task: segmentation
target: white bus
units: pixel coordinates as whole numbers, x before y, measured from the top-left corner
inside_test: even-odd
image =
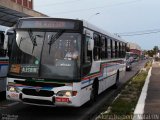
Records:
[[[9,43],[12,41],[13,37],[13,33],[12,32],[8,32],[6,35],[5,28],[6,30],[9,29],[2,26],[0,26],[0,99],[1,97],[0,101],[2,98],[4,99],[6,95],[6,80],[8,69],[9,59],[8,55],[10,52],[9,48],[7,51],[5,47],[4,49],[4,43],[5,45],[5,46],[10,47],[11,44]],[[4,41],[7,36],[10,42],[6,44],[5,43]]]
[[[51,18],[21,18],[18,22],[15,29],[16,35],[16,41],[13,43],[8,76],[7,81],[7,91],[6,95],[7,99],[22,102],[26,104],[45,106],[72,106],[77,107],[81,106],[88,101],[95,101],[98,95],[99,94],[111,86],[117,87],[121,78],[125,75],[125,51],[126,43],[121,38],[112,35],[90,24],[85,21],[69,19]]]

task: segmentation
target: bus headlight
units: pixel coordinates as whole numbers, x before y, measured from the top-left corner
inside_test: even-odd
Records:
[[[72,93],[70,91],[66,91],[68,92],[65,92],[65,96],[67,97],[71,97],[72,95]]]
[[[16,88],[13,86],[8,86],[7,89],[9,92],[16,92]]]
[[[7,91],[12,92],[20,92],[20,90],[14,86],[8,86],[7,89]]]
[[[62,91],[57,92],[56,96],[57,95],[58,96],[67,97],[76,96],[77,92],[78,91],[73,91],[66,90]],[[76,94],[75,95],[75,93],[76,93]]]

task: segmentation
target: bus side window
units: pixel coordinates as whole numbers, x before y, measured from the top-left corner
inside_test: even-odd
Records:
[[[101,45],[102,43],[101,47],[102,45],[101,52],[101,59],[105,59],[106,58],[105,47],[106,46],[105,42],[106,42],[104,37],[101,37]]]
[[[118,55],[119,53],[119,58],[121,58],[121,46],[122,48],[120,41],[119,44],[119,51]]]
[[[98,42],[99,40],[98,49],[98,60],[102,59],[102,40],[99,34],[98,37]]]
[[[111,52],[111,58],[113,58],[113,42],[111,38],[110,40]]]
[[[124,58],[126,55],[127,45],[128,44],[124,43],[125,44],[124,53]]]
[[[119,58],[119,42],[115,41],[115,57],[118,58]]]
[[[117,58],[117,41],[115,41],[115,58]]]
[[[123,43],[121,43],[121,58],[123,58]]]
[[[93,51],[94,55],[94,59],[95,61],[100,59],[100,55],[99,48],[100,44],[99,35],[95,34],[94,34],[94,53]]]
[[[88,42],[90,38],[89,36],[86,36],[85,39],[84,52],[84,63],[91,63],[92,61],[92,51],[89,51],[88,48]]]
[[[111,56],[111,39],[108,38],[107,41],[108,44],[107,49],[108,57],[110,60]]]
[[[119,42],[117,42],[117,54],[118,58],[120,58],[119,53]]]
[[[123,59],[125,56],[126,48],[126,44],[124,43],[122,43],[122,55]]]
[[[108,56],[108,42],[106,37],[105,39],[105,57],[107,60]]]
[[[115,58],[115,40],[112,40],[112,58]]]

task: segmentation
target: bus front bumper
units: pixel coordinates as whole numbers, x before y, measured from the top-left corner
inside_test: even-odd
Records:
[[[46,97],[38,96],[26,95],[22,93],[12,92],[7,91],[6,96],[6,97],[8,100],[12,100],[22,102],[25,104],[40,106],[50,106],[54,107],[59,106],[66,106],[79,107],[80,105],[78,101],[79,101],[78,96],[68,97],[62,97],[56,96]]]

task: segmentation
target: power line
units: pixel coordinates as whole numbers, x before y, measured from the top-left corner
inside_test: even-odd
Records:
[[[160,31],[160,29],[148,29],[150,30],[137,31],[132,32],[128,32],[116,33],[120,35],[127,34],[131,34],[142,33],[147,32]]]
[[[123,2],[111,5],[108,5],[95,7],[83,9],[72,10],[68,11],[59,12],[55,12],[52,14],[63,14],[70,13],[73,12],[71,13],[75,12],[79,12],[91,10],[98,9],[100,9],[108,7],[118,6],[121,5],[134,3],[142,1],[143,0],[132,0],[134,1],[124,2]]]
[[[118,34],[118,35],[123,36],[134,36],[141,35],[150,34],[159,33],[160,31],[159,29],[159,31],[155,31],[143,33],[139,33],[131,34],[121,34],[123,35]]]

